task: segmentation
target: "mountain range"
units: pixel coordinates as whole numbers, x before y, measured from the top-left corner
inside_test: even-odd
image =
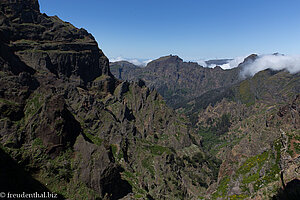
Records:
[[[79,29],[55,16],[50,16],[40,13],[38,0],[1,0],[0,5],[0,183],[0,192],[20,193],[51,192],[57,194],[59,199],[102,199],[106,200],[127,199],[264,199],[290,199],[299,197],[300,113],[300,73],[291,74],[285,71],[265,70],[243,80],[240,76],[240,70],[248,63],[256,59],[257,55],[251,55],[236,68],[224,70],[219,67],[205,68],[193,62],[185,62],[177,56],[166,56],[150,62],[146,67],[141,68],[127,62],[110,63],[91,34],[84,29]]]

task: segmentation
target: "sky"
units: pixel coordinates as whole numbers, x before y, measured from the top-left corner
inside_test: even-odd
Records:
[[[50,16],[57,15],[63,20],[71,23],[77,27],[84,28],[93,34],[100,47],[109,59],[124,58],[148,60],[171,54],[177,55],[187,61],[222,58],[233,58],[248,55],[252,53],[269,54],[277,52],[290,55],[300,54],[300,0],[294,0],[169,0],[51,0],[39,0],[41,12],[45,13]]]

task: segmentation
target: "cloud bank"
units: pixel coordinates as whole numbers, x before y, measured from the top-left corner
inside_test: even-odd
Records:
[[[197,60],[196,62],[200,65],[204,67],[208,67],[208,66],[205,61],[206,60]]]
[[[243,61],[245,57],[237,57],[233,59],[228,61],[227,63],[220,65],[217,66],[219,66],[223,69],[231,69],[237,67],[242,61],[243,63]],[[213,68],[215,68],[217,65],[215,64],[207,65],[207,63],[203,60],[197,60],[196,62],[200,65],[204,67]]]
[[[227,63],[219,66],[223,69],[229,69],[236,68],[239,64],[243,62],[244,58],[245,57],[237,57]]]
[[[125,58],[118,56],[120,57],[114,58],[109,59],[111,63],[112,62],[123,61],[127,61],[135,65],[140,66],[145,66],[150,62],[153,60],[149,59],[141,59],[129,58]]]
[[[271,69],[276,71],[281,70],[286,70],[292,74],[300,72],[300,55],[296,55],[292,56],[277,54],[273,54],[271,55],[262,55],[260,56],[253,62],[244,66],[241,72],[242,79],[243,78],[254,75],[258,72],[267,69]]]

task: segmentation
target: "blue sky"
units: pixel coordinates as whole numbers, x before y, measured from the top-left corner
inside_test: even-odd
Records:
[[[109,59],[118,57],[154,59],[164,55],[175,54],[186,60],[194,60],[216,58],[231,58],[239,56],[245,56],[251,53],[258,53],[263,54],[277,52],[288,54],[300,54],[300,0],[180,0],[85,0],[39,0],[41,11],[51,16],[56,15],[80,28],[83,27],[93,34],[99,45]]]

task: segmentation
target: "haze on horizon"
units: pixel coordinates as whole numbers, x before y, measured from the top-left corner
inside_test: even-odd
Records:
[[[149,59],[155,59],[164,55],[175,54],[186,60],[212,59],[219,58],[232,58],[248,55],[252,53],[267,54],[277,52],[292,55],[300,54],[300,48],[299,44],[300,38],[300,14],[298,10],[300,6],[300,1],[292,0],[283,1],[279,0],[251,0],[240,1],[236,0],[223,1],[219,0],[201,1],[190,0],[186,1],[172,0],[159,1],[133,0],[126,1],[118,0],[107,1],[91,0],[84,2],[77,0],[70,1],[50,0],[40,0],[41,11],[49,15],[56,15],[78,27],[83,27],[93,34],[98,42],[100,47],[108,58],[113,59],[120,57],[126,58]]]

